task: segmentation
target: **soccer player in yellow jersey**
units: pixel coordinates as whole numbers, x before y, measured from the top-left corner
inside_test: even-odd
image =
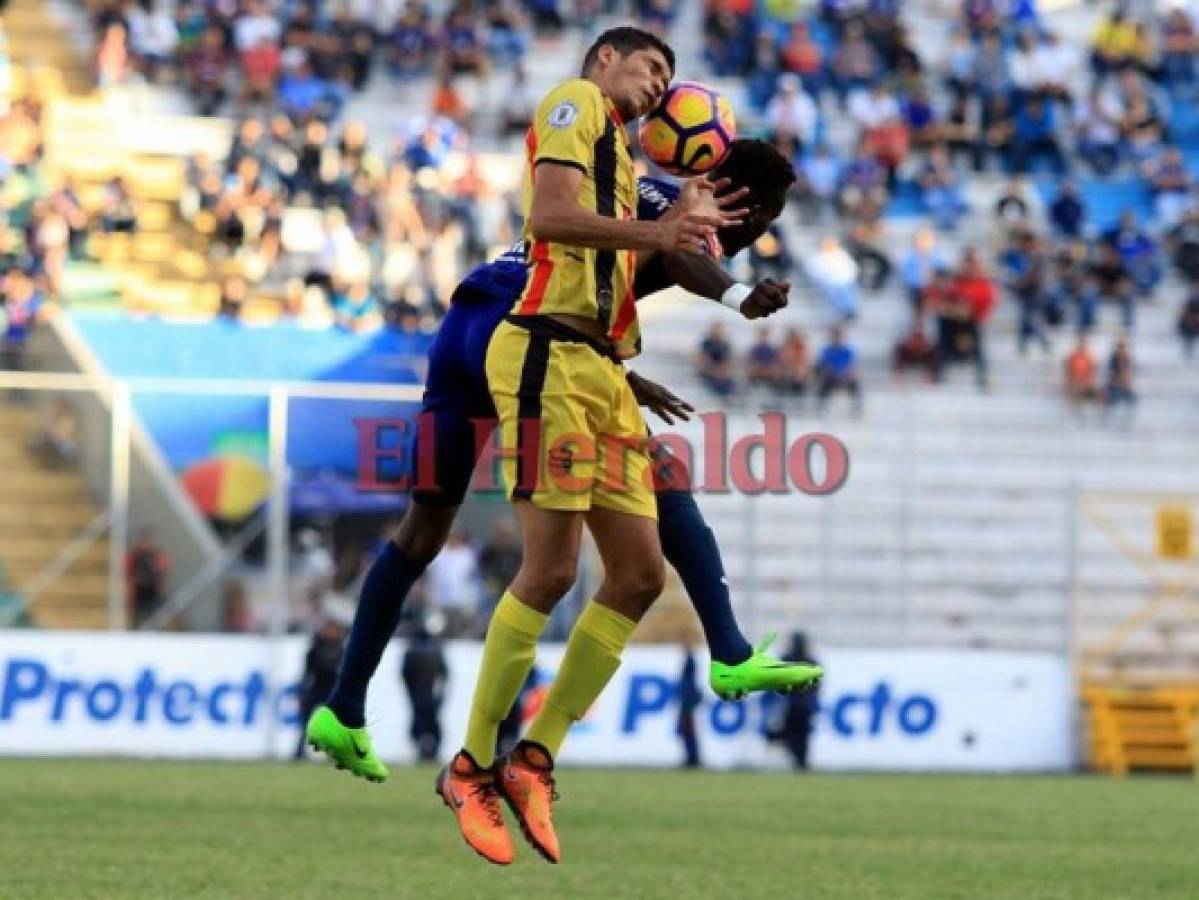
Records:
[[[530,269],[526,290],[490,340],[485,367],[500,426],[505,481],[525,538],[522,567],[495,609],[486,637],[463,748],[437,778],[437,789],[473,850],[495,864],[510,864],[515,853],[498,804],[501,797],[510,805],[527,840],[549,862],[559,861],[559,844],[552,825],[553,761],[571,725],[585,714],[617,669],[624,646],[641,617],[661,591],[663,564],[645,444],[646,427],[620,361],[637,353],[639,338],[633,287],[637,251],[700,251],[715,229],[728,221],[713,204],[703,204],[698,183],[688,186],[671,212],[657,221],[636,221],[637,187],[625,126],[657,106],[673,75],[674,53],[656,36],[629,26],[605,31],[587,51],[580,78],[559,84],[541,102],[528,135],[524,207]],[[533,663],[535,645],[555,604],[574,582],[583,524],[592,532],[604,563],[605,581],[577,620],[555,680],[525,737],[505,760],[494,761],[498,724],[506,717]]]

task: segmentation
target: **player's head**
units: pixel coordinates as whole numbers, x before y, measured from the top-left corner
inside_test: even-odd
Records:
[[[740,204],[748,210],[741,224],[720,229],[718,236],[726,255],[731,257],[755,242],[779,216],[785,207],[787,192],[796,179],[792,165],[775,147],[766,141],[751,139],[739,139],[734,141],[727,156],[710,174],[713,179],[730,179],[730,191],[748,187],[749,193]]]
[[[582,66],[581,76],[595,82],[606,96],[610,98],[624,119],[631,120],[647,114],[659,104],[674,73],[675,58],[672,49],[654,34],[634,27],[624,26],[607,30],[599,36],[587,51]]]

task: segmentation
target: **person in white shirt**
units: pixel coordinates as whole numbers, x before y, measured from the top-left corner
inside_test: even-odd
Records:
[[[809,148],[815,144],[818,116],[818,110],[814,101],[803,89],[800,79],[795,74],[787,73],[779,78],[777,94],[769,101],[765,113],[767,123],[773,138],[792,138],[798,140],[802,148]]]
[[[426,583],[429,608],[445,615],[447,622],[446,637],[469,637],[482,599],[482,589],[476,551],[467,542],[465,533],[458,528],[450,532],[445,546],[427,569]]]
[[[807,259],[805,266],[808,276],[826,298],[834,310],[837,322],[855,318],[858,303],[857,280],[859,271],[857,264],[835,235],[823,236],[818,251]]]
[[[234,26],[234,42],[239,53],[249,50],[259,45],[264,39],[273,44],[278,44],[281,36],[281,29],[278,19],[269,12],[267,5],[263,0],[248,0],[245,15],[237,19]]]
[[[901,111],[897,101],[882,83],[878,83],[868,92],[859,92],[851,96],[849,104],[849,112],[854,121],[864,130],[875,128],[883,124],[900,118]]]
[[[171,64],[179,41],[177,28],[172,18],[161,6],[148,0],[143,1],[130,9],[127,15],[131,48],[141,69],[150,80],[155,80],[161,70]]]

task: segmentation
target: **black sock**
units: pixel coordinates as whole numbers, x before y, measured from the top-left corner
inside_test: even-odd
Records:
[[[729,591],[717,542],[689,491],[662,491],[657,494],[660,539],[665,557],[678,573],[701,622],[712,659],[727,664],[737,664],[749,658],[753,649],[741,632],[732,609]]]
[[[354,729],[365,725],[365,702],[368,685],[398,624],[406,597],[425,567],[410,559],[391,541],[373,564],[364,581],[353,623],[339,670],[337,681],[327,703],[343,724]]]

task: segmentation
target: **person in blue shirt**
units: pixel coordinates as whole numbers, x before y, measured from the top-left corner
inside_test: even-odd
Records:
[[[1045,158],[1049,163],[1054,174],[1060,176],[1066,173],[1068,165],[1060,146],[1056,132],[1056,119],[1052,105],[1033,93],[1025,99],[1016,113],[1011,154],[1011,163],[1013,171],[1026,174],[1039,158]]]
[[[837,390],[846,390],[852,398],[855,412],[860,414],[862,407],[862,399],[858,376],[856,351],[847,343],[844,326],[838,324],[831,331],[829,344],[822,351],[817,366],[819,381],[818,393],[819,409],[823,411],[831,394]]]
[[[1117,252],[1127,268],[1140,296],[1148,296],[1162,277],[1162,268],[1158,258],[1158,250],[1156,242],[1137,222],[1136,214],[1131,210],[1124,210],[1117,225],[1105,231],[1101,236],[1102,242],[1110,246]]]
[[[326,704],[310,722],[309,739],[339,764],[376,781],[388,775],[371,750],[364,715],[366,688],[396,627],[407,593],[442,547],[463,500],[495,415],[485,373],[485,354],[490,337],[523,292],[528,274],[525,247],[518,244],[493,262],[477,267],[462,281],[430,351],[425,395],[410,459],[432,458],[432,487],[417,486],[399,529],[366,576],[338,681]],[[720,229],[709,255],[687,253],[656,255],[639,268],[634,287],[640,298],[675,284],[736,308],[749,320],[767,316],[786,305],[789,285],[766,280],[752,288],[736,285],[714,258],[717,252],[730,257],[751,245],[782,212],[795,175],[789,162],[767,142],[739,140],[711,177],[730,188],[724,202],[737,202],[747,209],[739,223]],[[719,671],[771,663],[774,678],[793,673],[792,686],[812,677],[810,667],[779,668],[762,647],[755,651],[741,633],[734,618],[718,547],[689,490],[690,476],[681,462],[659,446],[654,452],[659,528],[665,557],[678,571],[700,617],[713,660],[712,681],[720,693]],[[693,409],[666,389],[628,371],[627,376],[639,401],[668,422],[685,417]],[[669,182],[643,178],[638,181],[638,219],[659,219],[679,197],[679,188]]]

